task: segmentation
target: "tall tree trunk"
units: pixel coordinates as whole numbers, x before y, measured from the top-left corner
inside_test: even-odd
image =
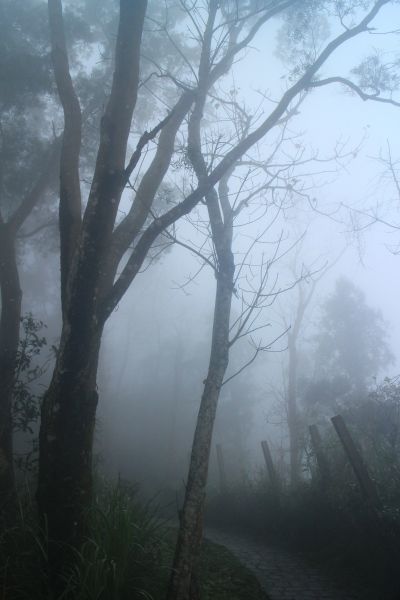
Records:
[[[100,140],[94,175],[82,225],[78,227],[80,214],[79,163],[80,139],[80,107],[70,74],[64,29],[61,0],[48,0],[53,63],[57,86],[64,113],[63,155],[60,165],[60,217],[61,253],[63,325],[59,351],[51,383],[43,401],[40,435],[39,481],[37,496],[40,515],[46,522],[49,538],[54,542],[49,549],[55,579],[67,556],[62,548],[79,546],[85,534],[85,512],[89,508],[92,495],[92,444],[98,398],[96,380],[100,346],[105,319],[99,316],[99,307],[114,279],[115,271],[111,274],[105,265],[120,200],[126,181],[125,167],[128,138],[139,85],[140,47],[147,0],[120,0],[120,11],[113,80],[110,94],[101,123]]]
[[[37,497],[40,515],[45,519],[51,544],[49,555],[53,573],[56,578],[66,559],[65,545],[79,547],[85,534],[85,513],[92,501],[92,454],[93,436],[98,398],[96,380],[102,328],[91,320],[91,326],[83,328],[79,310],[73,312],[64,324],[59,352],[51,383],[42,403],[40,438],[39,478]]]
[[[22,295],[20,287],[15,248],[15,235],[9,226],[3,223],[0,227],[0,274],[1,296],[0,341],[0,509],[2,516],[9,520],[14,513],[16,506],[15,480],[13,465],[13,437],[12,414],[12,398],[15,376],[16,357],[18,348],[21,311],[21,303]]]
[[[172,600],[187,600],[193,597],[193,572],[196,574],[201,545],[203,512],[213,429],[220,392],[229,359],[229,323],[233,288],[234,266],[233,256],[230,247],[225,249],[224,256],[219,256],[219,271],[217,275],[217,284],[214,313],[212,344],[208,372],[202,396],[193,443],[187,484],[179,534],[175,554],[171,579],[167,599]]]

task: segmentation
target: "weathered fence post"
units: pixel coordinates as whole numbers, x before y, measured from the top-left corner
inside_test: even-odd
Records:
[[[227,491],[227,482],[226,475],[225,466],[222,448],[220,444],[216,444],[218,468],[220,483],[220,491],[222,495],[226,495]]]
[[[356,447],[354,442],[341,415],[338,415],[331,418],[334,427],[352,467],[357,479],[364,497],[376,506],[380,506],[380,500],[374,483],[370,477],[361,455]]]
[[[273,462],[272,457],[268,443],[265,439],[261,443],[261,444],[266,465],[269,477],[270,482],[274,489],[278,489],[279,485],[279,481]]]
[[[321,437],[318,428],[316,424],[311,424],[309,428],[310,435],[312,447],[316,458],[321,484],[327,484],[330,478],[330,471],[328,462],[325,454],[323,449]]]

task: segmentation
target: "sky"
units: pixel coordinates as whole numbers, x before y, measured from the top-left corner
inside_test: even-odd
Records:
[[[364,290],[369,303],[380,310],[389,325],[392,346],[397,358],[394,371],[400,367],[400,314],[398,308],[398,299],[400,295],[399,258],[392,253],[399,240],[398,232],[382,224],[369,227],[354,235],[351,220],[356,218],[361,226],[370,220],[356,211],[372,212],[377,204],[382,206],[379,213],[393,223],[399,222],[397,212],[400,200],[391,181],[382,180],[384,166],[376,158],[386,154],[389,143],[394,160],[400,158],[399,107],[371,102],[365,102],[339,85],[333,84],[315,90],[307,97],[293,123],[294,131],[303,132],[306,146],[319,150],[320,154],[330,153],[337,142],[347,142],[347,149],[358,148],[357,157],[349,162],[348,166],[334,176],[325,176],[326,184],[317,191],[318,209],[330,216],[306,214],[303,226],[311,219],[305,244],[311,259],[319,254],[330,255],[328,260],[333,261],[343,248],[347,248],[342,258],[329,274],[323,287],[328,289],[339,274],[345,275]],[[280,41],[275,25],[259,34],[245,61],[236,65],[235,80],[246,98],[258,96],[257,91],[261,90],[277,96],[285,84],[281,80],[282,64],[274,51]],[[398,45],[398,35],[376,35],[377,31],[391,31],[399,8],[389,6],[384,8],[372,25],[378,29],[374,35],[366,33],[340,49],[322,70],[322,77],[338,75],[348,76],[351,68],[368,53],[371,46],[384,52]],[[301,217],[300,210],[296,216],[297,228]]]

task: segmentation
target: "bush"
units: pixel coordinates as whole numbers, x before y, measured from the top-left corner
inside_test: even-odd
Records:
[[[4,531],[0,537],[0,597],[9,600],[164,600],[167,588],[176,538],[176,530],[160,519],[160,510],[152,503],[139,502],[138,490],[133,486],[119,482],[116,487],[104,482],[98,486],[99,492],[88,515],[89,534],[79,551],[72,550],[73,563],[64,574],[65,591],[57,597],[51,594],[46,533],[40,530],[37,524],[33,502],[28,493],[20,507],[18,520],[15,526]],[[200,566],[200,579],[201,599],[208,600],[267,600],[254,576],[223,547],[205,541]]]

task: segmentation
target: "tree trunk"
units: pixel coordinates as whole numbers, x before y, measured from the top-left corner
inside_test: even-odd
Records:
[[[90,505],[92,494],[92,443],[98,397],[96,386],[97,369],[101,339],[105,318],[99,317],[99,306],[113,282],[114,273],[107,272],[106,262],[119,203],[126,181],[125,167],[128,138],[139,85],[140,47],[147,0],[120,0],[120,12],[115,57],[115,66],[111,91],[101,122],[100,141],[90,193],[81,228],[76,227],[80,214],[79,165],[80,135],[80,107],[70,74],[64,30],[61,0],[48,0],[53,63],[57,86],[64,113],[63,158],[60,165],[60,208],[60,222],[61,252],[63,327],[58,355],[51,383],[43,402],[40,434],[39,483],[37,496],[40,515],[45,522],[51,540],[50,555],[54,575],[66,558],[61,546],[79,547],[85,533],[85,511]]]
[[[15,377],[16,357],[18,349],[22,294],[20,287],[15,248],[15,236],[7,225],[3,224],[0,227],[0,274],[1,296],[0,343],[0,511],[6,520],[10,520],[15,512],[16,500],[15,481],[13,463],[13,436],[12,413],[12,397]]]
[[[59,352],[52,380],[42,405],[40,437],[39,479],[37,497],[40,516],[45,521],[50,541],[49,556],[53,575],[56,579],[62,566],[66,559],[65,545],[79,547],[85,534],[85,513],[90,506],[92,498],[92,445],[98,396],[96,386],[96,379],[102,328],[96,324],[83,328],[79,316],[79,312],[74,312],[64,324]]]
[[[201,401],[192,448],[188,479],[178,538],[173,565],[173,571],[167,596],[168,600],[186,600],[193,599],[195,594],[195,581],[193,575],[197,572],[202,536],[202,522],[209,462],[213,429],[220,392],[229,359],[229,323],[233,288],[234,266],[232,251],[226,248],[223,262],[220,258],[215,304],[212,343],[208,372]]]

